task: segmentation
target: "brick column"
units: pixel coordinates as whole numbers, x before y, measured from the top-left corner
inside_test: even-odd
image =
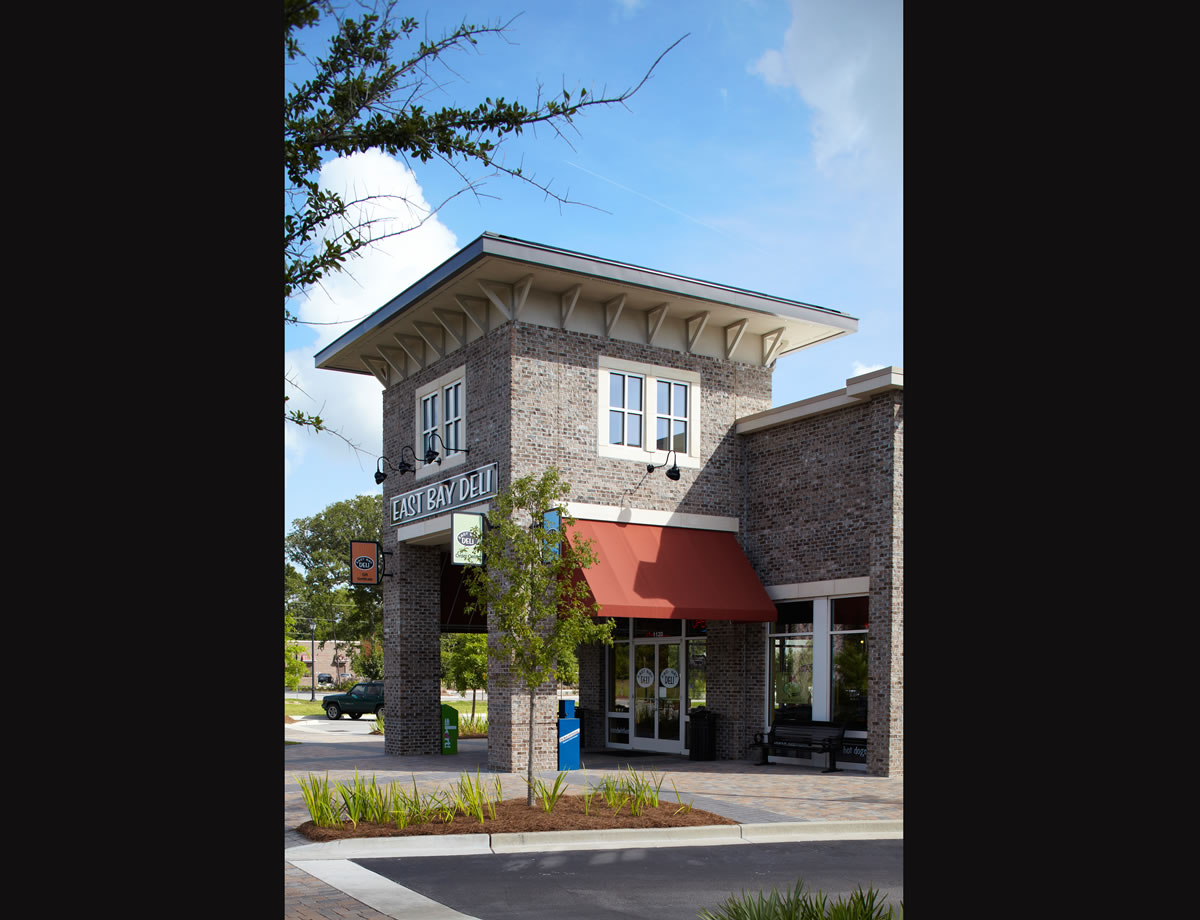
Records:
[[[580,645],[577,654],[579,669],[579,707],[583,712],[581,723],[582,734],[586,742],[586,749],[581,744],[581,750],[603,750],[606,745],[606,712],[604,664],[606,647],[598,643]]]
[[[524,773],[528,766],[529,732],[529,692],[525,686],[512,680],[507,668],[490,659],[488,673],[488,765],[491,770]],[[535,771],[557,770],[557,687],[552,681],[537,688],[534,698],[535,714],[533,767]],[[494,642],[493,628],[489,622],[489,646]]]
[[[709,620],[707,626],[707,708],[716,715],[716,753],[718,759],[743,759],[749,756],[749,745],[753,742],[755,733],[762,730],[764,689],[766,684],[765,663],[766,624]]]
[[[387,571],[394,574],[383,579],[384,607],[385,705],[386,727],[384,749],[387,755],[435,754],[440,751],[439,711],[440,699],[440,562],[437,548],[416,547],[401,543],[388,546],[384,547],[394,554],[386,560]]]
[[[873,455],[878,458],[872,473],[875,505],[888,511],[871,527],[871,566],[868,734],[868,772],[875,776],[903,776],[903,393],[895,392],[876,397],[872,404]]]

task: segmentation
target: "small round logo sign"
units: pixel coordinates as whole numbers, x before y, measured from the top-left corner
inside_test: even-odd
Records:
[[[672,668],[666,668],[661,672],[660,679],[661,685],[666,688],[673,688],[677,686],[679,682],[679,675],[678,671]]]
[[[364,556],[359,556],[354,559],[354,564],[359,570],[368,571],[374,567],[375,563],[371,557],[363,555]]]
[[[636,682],[639,687],[646,688],[651,687],[654,682],[654,675],[650,668],[640,668],[636,675]]]
[[[459,543],[465,546],[475,546],[480,542],[474,531],[466,531],[458,534],[457,538]]]

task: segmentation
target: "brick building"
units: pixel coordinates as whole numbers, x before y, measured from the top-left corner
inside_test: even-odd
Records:
[[[450,511],[487,511],[490,497],[519,477],[556,466],[572,486],[567,508],[578,532],[594,541],[599,563],[584,574],[603,613],[618,623],[614,645],[580,648],[580,704],[585,746],[686,753],[691,743],[691,713],[701,706],[716,716],[716,756],[743,759],[780,704],[809,705],[813,718],[846,721],[852,749],[841,765],[894,776],[903,770],[903,377],[895,367],[848,379],[844,389],[772,409],[771,374],[778,358],[856,330],[858,321],[840,312],[487,233],[316,355],[317,367],[376,376],[383,388],[385,550],[390,577],[384,578],[387,754],[404,755],[438,751],[439,636],[442,631],[487,631],[486,619],[464,615],[461,568],[450,564]],[[501,668],[492,667],[489,680],[489,765],[498,770],[526,769],[528,694],[511,689]],[[534,769],[556,768],[556,689],[550,684],[536,695]],[[397,475],[400,460],[415,469]]]
[[[297,649],[296,657],[306,665],[306,670],[300,681],[300,689],[311,687],[314,670],[312,658],[314,651],[316,658],[315,674],[329,674],[336,683],[352,675],[352,668],[350,658],[357,648],[358,643],[341,643],[341,649],[335,648],[334,641],[313,642],[302,639],[294,639]]]

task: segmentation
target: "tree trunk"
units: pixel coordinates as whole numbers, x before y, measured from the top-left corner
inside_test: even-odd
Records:
[[[527,786],[528,792],[527,805],[532,808],[535,803],[533,780],[534,736],[534,713],[535,691],[530,690],[529,695],[529,742],[527,764]]]
[[[476,704],[476,697],[477,689],[472,687],[472,701],[471,720],[473,723],[475,718]]]

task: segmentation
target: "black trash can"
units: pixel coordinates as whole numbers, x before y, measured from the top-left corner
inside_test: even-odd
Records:
[[[689,760],[707,761],[716,759],[716,715],[701,706],[689,712],[689,721],[691,726],[689,754]]]

